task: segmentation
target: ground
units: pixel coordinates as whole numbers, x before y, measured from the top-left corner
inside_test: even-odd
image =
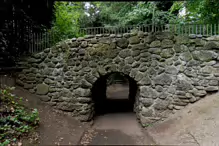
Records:
[[[81,123],[72,118],[71,116],[53,111],[51,107],[40,102],[37,97],[18,87],[15,91],[16,94],[27,99],[27,105],[38,108],[40,113],[40,125],[38,130],[39,134],[39,139],[40,145],[75,145],[79,144],[88,145],[98,145],[121,144],[133,144],[139,145],[161,144],[166,145],[170,144],[195,145],[219,145],[219,139],[218,141],[219,134],[218,130],[219,124],[219,117],[218,113],[219,107],[219,95],[218,93],[208,96],[194,104],[189,105],[184,109],[178,111],[167,119],[144,129],[139,124],[134,113],[126,112],[128,113],[112,113],[101,116],[95,118],[93,124],[89,123]],[[113,91],[120,93],[127,93],[127,88],[123,88],[124,92],[118,88],[112,87]],[[114,95],[108,92],[108,96],[112,96]]]
[[[164,121],[153,126],[148,128],[147,131],[155,140],[157,144],[176,144],[187,145],[204,146],[219,145],[219,138],[218,140],[219,134],[219,116],[218,112],[219,110],[219,93],[217,93],[212,95],[208,96],[194,104],[189,105],[184,109],[176,113]]]
[[[75,120],[70,116],[59,113],[55,111],[53,111],[51,107],[47,105],[42,103],[36,95],[31,94],[24,90],[18,87],[16,87],[15,93],[19,96],[23,97],[27,100],[26,101],[25,105],[36,108],[39,110],[40,120],[40,125],[38,130],[37,128],[37,130],[39,134],[39,141],[40,145],[75,145],[79,143],[80,139],[88,125],[89,124],[83,124]]]

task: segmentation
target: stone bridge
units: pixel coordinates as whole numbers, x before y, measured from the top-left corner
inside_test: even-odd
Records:
[[[142,124],[154,122],[165,118],[174,111],[182,109],[187,105],[196,102],[210,93],[218,91],[219,71],[219,37],[215,36],[210,37],[206,37],[198,35],[182,36],[176,36],[167,32],[162,32],[151,34],[140,32],[136,33],[129,33],[117,35],[104,35],[86,36],[82,38],[74,38],[59,43],[53,47],[45,49],[44,51],[33,55],[20,62],[27,69],[23,69],[18,75],[16,82],[18,84],[32,93],[40,95],[41,100],[48,103],[56,109],[68,112],[82,121],[87,121],[93,118],[95,111],[96,105],[100,105],[106,96],[106,78],[112,73],[118,72],[127,76],[130,81],[130,100],[134,102],[133,107],[137,117]]]

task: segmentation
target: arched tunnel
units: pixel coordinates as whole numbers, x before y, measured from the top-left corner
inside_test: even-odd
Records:
[[[95,110],[95,116],[102,115],[109,113],[118,113],[135,112],[135,107],[136,97],[138,93],[138,87],[136,81],[127,75],[118,72],[114,72],[100,77],[94,84],[92,90],[92,98],[94,102]]]

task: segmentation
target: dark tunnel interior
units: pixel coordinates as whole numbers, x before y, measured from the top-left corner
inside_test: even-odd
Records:
[[[119,113],[134,112],[134,108],[135,98],[137,94],[138,88],[136,81],[127,75],[122,74],[117,72],[114,72],[100,77],[94,84],[92,90],[92,96],[94,103],[95,107],[95,116],[104,115],[104,114],[113,113]]]

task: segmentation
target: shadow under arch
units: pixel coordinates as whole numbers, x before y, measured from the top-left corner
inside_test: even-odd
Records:
[[[94,118],[99,115],[101,115],[109,113],[113,113],[136,112],[135,108],[136,104],[136,97],[137,97],[139,93],[139,89],[135,80],[129,76],[120,72],[111,72],[104,75],[100,76],[93,85],[91,92],[92,99],[94,103],[94,109],[95,115],[94,113]],[[128,99],[109,99],[108,100],[106,90],[107,92],[107,80],[112,74],[117,74],[121,75],[126,79],[128,80],[128,84],[129,90]]]

